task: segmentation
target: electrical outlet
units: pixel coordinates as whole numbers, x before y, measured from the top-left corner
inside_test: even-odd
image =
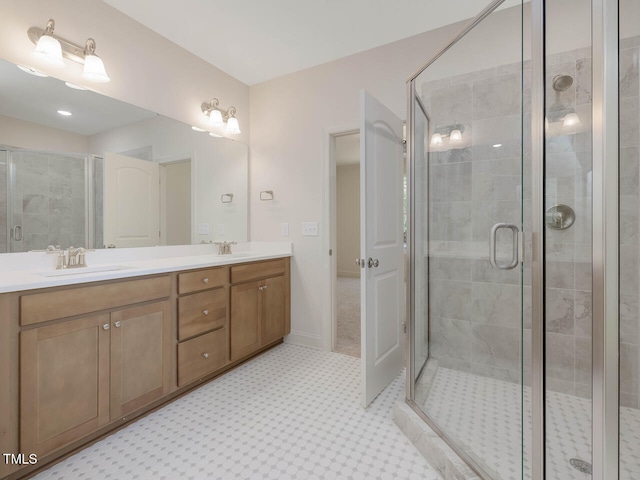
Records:
[[[281,226],[281,236],[285,237],[289,235],[289,224],[287,223],[282,223]]]
[[[318,222],[303,222],[302,227],[302,235],[305,236],[318,236]]]

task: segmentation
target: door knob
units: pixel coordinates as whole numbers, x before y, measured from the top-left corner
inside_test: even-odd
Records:
[[[379,265],[379,260],[377,259],[368,258],[368,266],[369,268],[376,267],[376,269]]]
[[[365,263],[364,259],[356,258],[355,263],[358,267],[363,268],[365,267]]]

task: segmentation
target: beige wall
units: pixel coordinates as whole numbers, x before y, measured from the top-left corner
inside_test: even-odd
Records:
[[[236,105],[242,134],[233,137],[245,143],[249,143],[249,90],[246,85],[164,38],[99,0],[0,0],[0,57],[14,63],[36,66],[29,56],[34,47],[26,34],[31,25],[43,28],[50,17],[56,21],[55,34],[82,46],[88,37],[96,39],[97,53],[104,62],[112,82],[105,84],[90,84],[91,89],[122,101],[156,112],[192,125],[204,126],[206,118],[200,113],[200,103],[218,97],[222,106]],[[83,66],[67,60],[65,69],[52,69],[37,65],[38,69],[61,79],[83,85],[87,84],[80,76]],[[185,24],[175,28],[189,28]]]
[[[79,134],[75,134],[58,129],[36,124],[34,123],[0,115],[0,145],[7,145],[12,147],[36,150],[51,151],[86,154],[89,146],[89,137]]]
[[[182,245],[191,243],[191,161],[182,162],[165,165],[166,181],[164,191],[166,202],[166,245]]]
[[[292,332],[288,341],[326,349],[330,349],[330,318],[331,312],[329,238],[329,216],[326,209],[329,197],[328,170],[329,130],[351,130],[359,126],[359,91],[366,89],[401,117],[405,119],[406,79],[410,74],[445,44],[461,26],[440,29],[250,87],[251,105],[250,238],[255,241],[274,241],[286,239],[294,243],[294,256],[292,264]],[[301,224],[307,221],[318,221],[320,235],[316,237],[302,237]],[[261,190],[274,190],[276,199],[272,202],[261,202],[256,194]],[[280,222],[289,222],[289,237],[280,237]]]
[[[355,259],[360,257],[360,169],[358,164],[338,166],[336,174],[337,234],[337,244],[336,248],[337,258],[337,272],[338,276],[360,277],[360,269],[355,263]]]

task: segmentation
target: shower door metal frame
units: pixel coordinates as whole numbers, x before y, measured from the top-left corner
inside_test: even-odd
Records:
[[[593,294],[592,317],[593,324],[592,377],[592,442],[593,480],[614,480],[619,478],[619,238],[619,0],[592,0],[592,130],[593,173],[592,290]]]

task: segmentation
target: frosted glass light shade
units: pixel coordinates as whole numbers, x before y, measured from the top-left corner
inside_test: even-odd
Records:
[[[230,117],[227,121],[227,125],[226,132],[229,134],[239,134],[241,133],[238,120],[234,117]]]
[[[83,79],[98,83],[106,83],[110,81],[110,79],[107,75],[104,65],[101,59],[95,55],[91,54],[86,54],[84,62],[84,69],[82,75],[81,75]]]
[[[224,124],[223,117],[222,119],[222,114],[219,110],[213,109],[211,111],[209,115],[210,119],[210,124],[214,127],[222,127]]]
[[[443,143],[442,137],[440,134],[436,133],[434,133],[431,138],[430,145],[433,147],[441,146]]]
[[[459,129],[455,129],[451,131],[450,138],[450,143],[453,144],[458,144],[462,143],[462,134],[460,130]]]
[[[62,54],[62,48],[60,42],[50,35],[42,35],[39,39],[33,52],[32,55],[40,61],[52,67],[61,68],[65,66]]]

